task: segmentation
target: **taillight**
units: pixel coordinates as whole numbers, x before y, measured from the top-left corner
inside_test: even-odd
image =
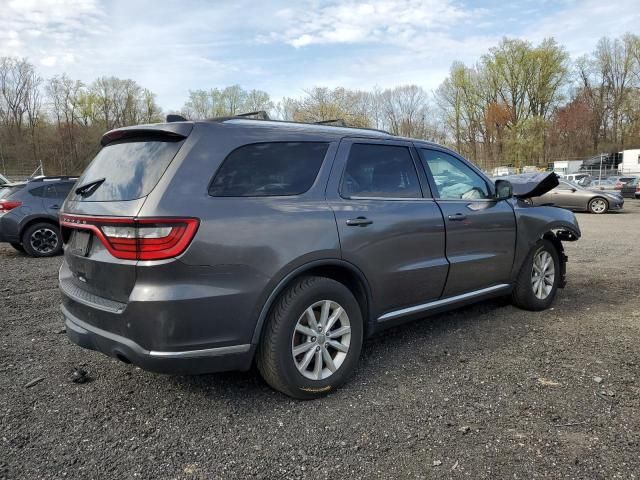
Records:
[[[615,183],[614,189],[619,190],[621,190],[624,184],[621,182],[616,182],[616,185]]]
[[[13,209],[21,206],[22,202],[18,201],[0,200],[0,214],[3,214],[8,212]]]
[[[61,225],[68,228],[90,230],[96,235],[114,257],[121,259],[142,260],[159,260],[176,257],[183,253],[191,242],[199,226],[199,220],[192,218],[132,218],[110,217],[92,217],[62,214],[60,218]]]

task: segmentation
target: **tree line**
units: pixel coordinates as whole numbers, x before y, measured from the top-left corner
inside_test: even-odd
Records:
[[[203,119],[261,110],[267,111],[272,118],[306,122],[341,120],[349,126],[383,129],[397,135],[426,139],[450,146],[486,169],[501,165],[522,166],[526,165],[545,166],[555,159],[578,158],[640,146],[640,35],[626,34],[619,38],[602,38],[592,53],[572,60],[565,49],[552,39],[545,39],[537,45],[522,40],[505,38],[472,65],[454,62],[447,77],[433,93],[418,85],[405,85],[385,89],[361,90],[344,88],[313,87],[297,98],[286,97],[275,102],[265,90],[244,90],[240,85],[190,91],[180,113],[188,119]],[[26,175],[42,163],[47,174],[79,173],[99,148],[99,140],[104,131],[123,126],[163,121],[164,116],[154,93],[130,79],[103,76],[87,84],[70,78],[65,74],[43,80],[28,59],[1,57],[0,65],[0,170],[15,176]]]

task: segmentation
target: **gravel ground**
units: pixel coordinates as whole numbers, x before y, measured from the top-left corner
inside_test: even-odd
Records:
[[[267,388],[255,372],[186,377],[155,375],[71,345],[63,333],[56,279],[60,258],[35,261],[0,245],[0,478],[337,478],[546,478],[631,479],[640,477],[640,255],[637,236],[640,231],[640,201],[627,200],[626,212],[601,216],[578,214],[584,238],[567,246],[569,283],[550,311],[539,313],[519,311],[502,300],[486,302],[386,332],[366,343],[359,369],[351,382],[335,394],[315,402],[296,402]],[[90,383],[71,383],[71,371],[78,366],[90,372]]]

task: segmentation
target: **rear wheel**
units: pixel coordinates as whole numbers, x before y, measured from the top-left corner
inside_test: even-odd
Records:
[[[549,240],[541,239],[534,246],[525,260],[517,277],[512,294],[512,300],[515,305],[526,310],[538,311],[546,309],[551,305],[556,295],[561,275],[561,269],[558,251]]]
[[[16,250],[20,252],[24,252],[25,251],[23,245],[19,243],[10,243],[11,246]]]
[[[26,253],[33,257],[50,257],[60,254],[62,250],[62,241],[58,225],[43,222],[34,224],[27,228],[23,234],[22,240],[22,244]]]
[[[607,201],[604,198],[598,197],[591,200],[588,205],[588,208],[591,213],[598,214],[603,214],[608,211],[609,205]]]
[[[361,350],[363,338],[363,324],[359,305],[350,290],[340,283],[326,277],[303,277],[280,296],[268,319],[262,340],[258,348],[256,360],[258,368],[266,382],[275,389],[297,399],[313,399],[330,393],[346,381],[355,369]]]

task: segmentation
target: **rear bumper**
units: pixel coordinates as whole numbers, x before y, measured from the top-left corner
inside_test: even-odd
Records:
[[[248,344],[227,346],[205,349],[181,351],[148,351],[133,341],[126,338],[90,325],[73,316],[63,305],[62,312],[65,318],[67,336],[74,343],[84,348],[97,351],[127,363],[131,363],[149,371],[170,374],[200,374],[234,370],[248,370],[252,362],[255,346]]]

